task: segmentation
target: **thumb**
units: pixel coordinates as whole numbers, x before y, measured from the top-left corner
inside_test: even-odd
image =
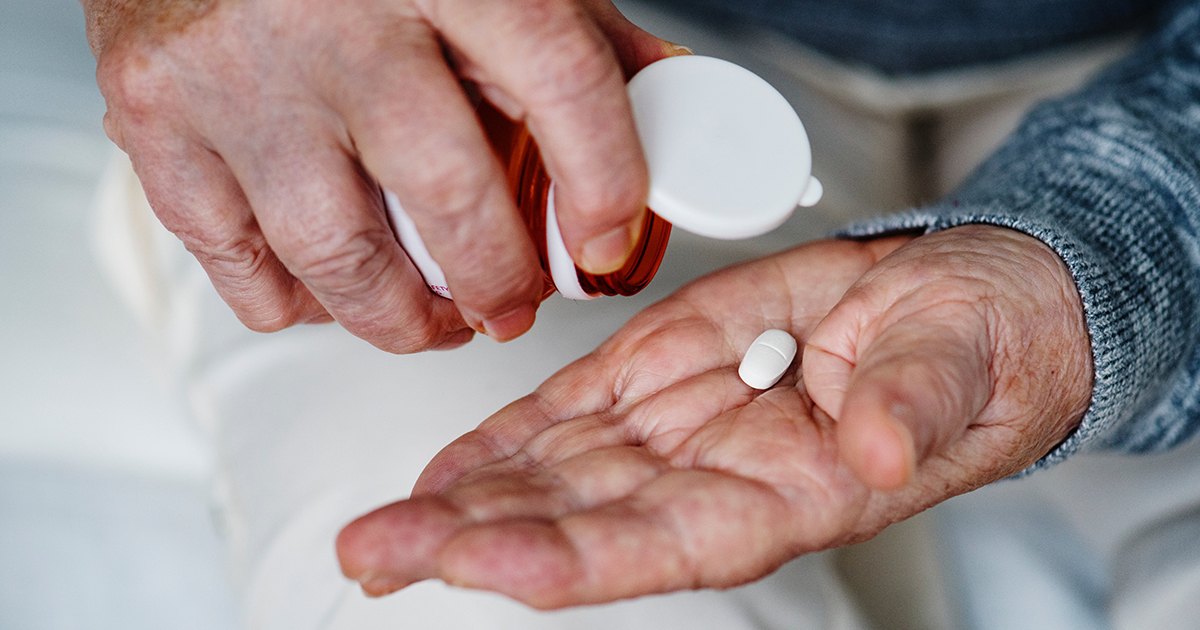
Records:
[[[814,402],[836,420],[840,456],[865,486],[884,491],[900,489],[911,481],[918,465],[960,437],[981,413],[991,397],[991,346],[987,323],[979,309],[965,302],[943,302],[921,307],[914,295],[900,303],[867,321],[854,303],[838,305],[814,331],[807,344],[802,362],[805,385]]]

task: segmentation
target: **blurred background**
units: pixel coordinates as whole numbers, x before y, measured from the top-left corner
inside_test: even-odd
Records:
[[[185,412],[175,384],[151,343],[94,263],[93,208],[98,183],[115,150],[100,126],[105,107],[94,81],[94,61],[85,40],[83,11],[78,3],[67,0],[0,0],[0,401],[0,629],[94,629],[159,630],[166,628],[225,630],[236,627],[237,614],[226,559],[210,509],[212,454]]]

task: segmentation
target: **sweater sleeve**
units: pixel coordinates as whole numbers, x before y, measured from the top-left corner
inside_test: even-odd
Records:
[[[940,230],[966,224],[992,224],[1015,229],[1042,240],[1058,253],[1073,275],[1083,303],[1094,356],[1095,376],[1091,405],[1078,429],[1030,470],[1042,469],[1075,453],[1101,451],[1140,453],[1168,449],[1200,431],[1200,0],[1186,0],[1169,4],[1144,44],[1077,94],[1036,107],[1002,148],[949,197],[935,205],[849,228],[842,235],[861,238],[901,230]]]

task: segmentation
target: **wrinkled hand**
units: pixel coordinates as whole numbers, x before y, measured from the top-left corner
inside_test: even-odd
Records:
[[[884,491],[940,483],[955,484],[957,494],[1023,470],[1064,439],[1077,426],[1090,402],[1093,374],[1090,342],[1078,293],[1065,265],[1046,245],[1017,232],[990,226],[968,226],[926,236],[899,250],[864,275],[808,338],[802,358],[804,380],[815,404],[837,420],[841,458],[867,486]]]
[[[544,287],[534,247],[520,221],[500,166],[485,139],[463,84],[469,84],[513,118],[525,119],[538,140],[559,194],[565,241],[580,265],[598,272],[615,270],[628,253],[643,211],[648,179],[624,87],[625,76],[677,48],[634,27],[606,0],[82,0],[88,15],[89,38],[98,59],[98,81],[108,104],[105,131],[130,156],[157,215],[201,261],[222,296],[249,328],[268,332],[302,322],[337,320],[353,333],[388,351],[405,352],[464,344],[477,329],[503,341],[518,336],[530,327]],[[447,275],[456,303],[433,296],[392,235],[380,198],[379,183],[397,193]]]
[[[1030,238],[997,227],[966,227],[918,238],[816,243],[709,275],[640,314],[597,350],[553,376],[534,393],[504,409],[442,451],[426,469],[410,499],[383,508],[350,524],[337,540],[343,571],[376,596],[427,578],[504,593],[538,607],[552,608],[689,588],[734,586],[762,577],[796,555],[870,538],[884,527],[945,499],[1021,470],[1038,459],[1076,427],[1089,401],[1091,358],[1078,298],[1066,269],[1049,248]],[[792,371],[770,391],[753,391],[736,376],[741,354],[758,334],[769,327],[789,330],[804,345],[802,380]]]

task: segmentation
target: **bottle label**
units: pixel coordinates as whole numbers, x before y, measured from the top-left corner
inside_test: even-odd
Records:
[[[397,196],[393,192],[384,189],[385,202],[399,242],[421,274],[429,288],[436,294],[447,299],[452,299],[443,271],[429,253],[413,222],[401,205]]]

